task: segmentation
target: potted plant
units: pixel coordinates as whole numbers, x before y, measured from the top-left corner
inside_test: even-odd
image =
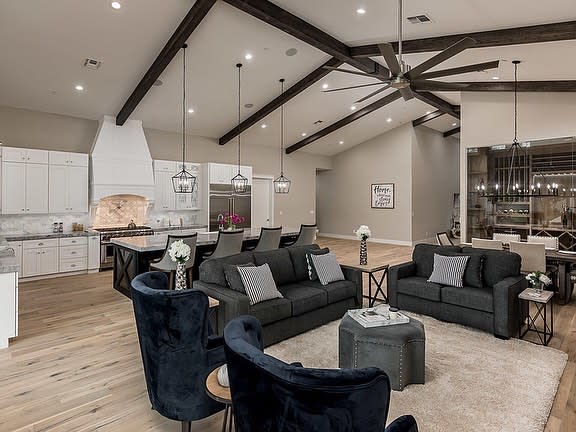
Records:
[[[231,213],[229,214],[227,213],[224,218],[224,222],[227,226],[227,230],[235,230],[237,225],[241,224],[245,221],[245,217],[239,215],[235,213]]]
[[[545,274],[539,271],[530,273],[525,277],[530,283],[538,296],[541,295],[542,290],[543,286],[547,286],[551,284],[552,280]]]

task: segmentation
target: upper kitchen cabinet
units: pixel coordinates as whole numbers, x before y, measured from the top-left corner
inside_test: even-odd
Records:
[[[182,162],[155,160],[154,163],[155,189],[155,201],[154,205],[157,210],[163,210],[167,211],[178,210],[198,210],[200,207],[200,164],[188,162],[185,163],[186,170],[197,178],[197,183],[194,192],[189,194],[176,194],[173,188],[172,177],[182,169]]]
[[[39,164],[48,164],[49,158],[49,152],[44,150],[30,149],[20,148],[6,147],[2,147],[2,154],[3,162],[23,162]]]
[[[49,161],[50,165],[76,166],[83,167],[88,167],[89,158],[88,154],[76,153],[69,152],[49,151]]]
[[[238,172],[238,166],[225,164],[209,163],[208,166],[208,177],[210,184],[231,184],[231,180]],[[240,173],[248,179],[248,185],[252,185],[252,167],[248,166],[240,166]]]
[[[201,206],[200,202],[201,180],[200,165],[193,163],[186,163],[185,166],[186,170],[191,174],[196,177],[196,185],[192,193],[181,193],[175,194],[176,200],[176,210],[198,210]],[[180,171],[182,168],[182,161],[177,164],[177,171]]]
[[[84,213],[88,211],[88,166],[60,165],[51,165],[49,167],[49,213]]]
[[[25,150],[21,151],[25,156],[18,162],[13,162],[17,152],[7,151],[4,147],[2,166],[2,214],[21,214],[48,213],[48,181],[49,173],[47,163],[37,163],[34,161],[43,160],[41,156],[34,151],[30,154]],[[34,162],[28,162],[29,157]],[[47,162],[47,152],[45,152]]]

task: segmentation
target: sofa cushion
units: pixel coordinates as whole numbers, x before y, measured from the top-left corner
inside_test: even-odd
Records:
[[[265,325],[291,317],[292,311],[292,302],[285,298],[274,299],[265,301],[252,306],[250,306],[250,314],[258,318],[262,325]]]
[[[464,275],[463,282],[463,286],[469,286],[479,288],[485,287],[484,286],[482,274],[485,256],[481,250],[476,249],[467,254],[459,253],[448,253],[450,252],[443,253],[440,255],[451,256],[468,256],[470,257],[468,261]]]
[[[441,296],[442,302],[468,308],[493,313],[493,299],[492,290],[489,288],[478,288],[466,286],[460,287],[445,286],[441,288]]]
[[[397,289],[398,293],[412,296],[428,300],[436,301],[440,301],[441,297],[441,285],[427,281],[425,277],[414,276],[414,277],[403,278],[398,280],[397,285]]]
[[[428,281],[441,284],[442,285],[447,285],[459,287],[463,287],[463,280],[468,261],[470,257],[465,255],[457,256],[448,256],[436,254],[434,256],[434,264],[433,271]]]
[[[296,282],[296,278],[289,252],[284,248],[274,250],[259,252],[254,252],[254,262],[259,266],[268,263],[274,279],[278,286]]]
[[[416,263],[416,276],[429,278],[433,270],[434,258],[434,254],[458,253],[461,251],[459,246],[442,246],[431,244],[417,244],[414,249],[412,257],[414,262]]]
[[[284,297],[292,301],[292,315],[295,316],[321,308],[327,305],[328,301],[326,292],[322,289],[316,288],[302,284],[290,284],[281,286],[278,288]]]
[[[253,252],[248,251],[238,254],[220,258],[210,258],[202,262],[199,267],[199,280],[206,283],[211,283],[223,286],[227,286],[227,281],[224,272],[224,264],[232,264],[236,265],[249,263],[254,261]]]
[[[297,281],[301,281],[309,279],[308,273],[308,269],[306,257],[306,253],[311,250],[316,250],[320,249],[316,243],[311,245],[293,246],[285,248],[289,252]]]
[[[232,264],[224,264],[223,267],[224,272],[228,287],[236,291],[246,294],[246,291],[240,275],[238,271],[238,267],[243,266],[254,266],[253,262],[248,263],[236,265]]]
[[[521,262],[521,258],[518,254],[506,251],[482,249],[475,249],[477,251],[481,251],[485,256],[483,268],[483,281],[485,286],[492,287],[500,281],[508,277],[520,275]],[[474,248],[466,247],[461,250],[465,254],[469,254]]]
[[[328,304],[336,303],[343,300],[350,298],[354,298],[356,295],[356,285],[353,281],[345,280],[341,281],[333,282],[325,286],[318,281],[304,281],[300,283],[316,288],[321,289],[325,291],[327,295]]]

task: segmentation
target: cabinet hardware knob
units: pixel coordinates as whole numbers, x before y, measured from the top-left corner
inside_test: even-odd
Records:
[[[74,264],[72,264],[71,267],[76,267],[76,265]]]
[[[42,243],[38,243],[39,246],[41,246],[45,244],[41,242]]]

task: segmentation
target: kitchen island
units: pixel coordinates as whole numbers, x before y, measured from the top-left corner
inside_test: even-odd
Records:
[[[161,257],[166,246],[168,234],[159,234],[151,236],[123,237],[111,239],[114,250],[113,288],[130,298],[130,285],[133,278],[142,273],[149,271],[150,262]],[[198,276],[198,268],[203,259],[203,255],[214,250],[218,237],[218,232],[200,232],[198,236],[195,261],[192,273],[195,280]],[[260,229],[253,228],[244,230],[244,239],[243,250],[257,243],[260,233]],[[282,237],[281,244],[287,243],[296,238],[300,229],[287,227],[282,229]],[[196,231],[191,230],[178,230],[177,236],[193,235]]]
[[[8,347],[9,339],[17,336],[18,328],[18,280],[19,264],[15,252],[4,238],[0,238],[0,349]]]

